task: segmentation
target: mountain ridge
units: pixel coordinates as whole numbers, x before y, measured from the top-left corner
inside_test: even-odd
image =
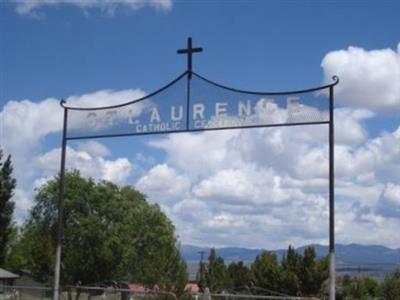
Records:
[[[380,245],[364,245],[353,243],[349,244],[336,244],[336,257],[338,264],[393,264],[400,265],[400,248],[394,249]],[[255,258],[258,255],[264,251],[272,252],[276,254],[279,260],[286,254],[286,249],[271,250],[258,248],[259,249],[252,249],[241,247],[215,247],[218,256],[223,257],[225,261],[237,261],[241,260],[247,262],[252,262]],[[181,246],[181,253],[185,261],[195,262],[200,260],[200,251],[204,251],[205,253],[204,259],[207,259],[211,247],[201,247],[186,244]],[[328,246],[317,244],[311,244],[296,248],[297,252],[302,253],[306,247],[313,246],[316,251],[317,257],[322,257],[328,255]]]

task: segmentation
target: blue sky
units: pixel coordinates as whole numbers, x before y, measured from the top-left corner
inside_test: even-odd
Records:
[[[155,0],[116,1],[111,5],[96,1],[30,1],[2,1],[0,13],[0,79],[1,147],[13,155],[18,183],[15,199],[17,203],[17,218],[22,221],[32,202],[35,187],[58,171],[59,147],[62,119],[56,99],[64,98],[93,104],[118,103],[119,99],[130,99],[157,89],[183,72],[186,67],[186,58],[176,54],[176,50],[185,46],[187,36],[193,36],[195,46],[204,47],[203,53],[194,56],[194,69],[203,75],[220,83],[247,90],[266,91],[293,90],[317,86],[329,81],[331,75],[336,74],[342,79],[337,89],[337,224],[337,240],[344,243],[355,242],[400,247],[400,242],[393,238],[400,221],[400,149],[400,56],[399,51],[400,5],[395,1],[192,1]],[[159,203],[177,226],[177,231],[183,243],[275,248],[314,242],[327,244],[326,199],[326,157],[326,130],[322,128],[299,129],[289,131],[285,129],[244,131],[168,136],[141,137],[70,143],[68,161],[71,167],[79,167],[86,176],[109,179],[121,184],[133,184],[148,195],[151,201]],[[264,202],[260,194],[271,193],[271,199]],[[317,139],[317,146],[307,138],[306,134]],[[264,186],[261,177],[271,181]],[[271,155],[267,159],[261,152]]]

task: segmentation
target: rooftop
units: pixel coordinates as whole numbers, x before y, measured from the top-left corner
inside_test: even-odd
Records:
[[[1,268],[0,269],[0,279],[14,279],[19,278],[19,275],[15,274]]]

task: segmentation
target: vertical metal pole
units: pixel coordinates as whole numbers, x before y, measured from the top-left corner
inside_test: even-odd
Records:
[[[335,300],[335,236],[334,201],[334,92],[333,85],[329,89],[329,113],[330,117],[329,128],[329,300]]]
[[[204,50],[201,48],[193,48],[192,45],[192,39],[190,36],[187,41],[187,48],[185,49],[180,49],[176,52],[179,54],[187,54],[187,101],[186,122],[186,130],[190,129],[189,123],[190,117],[189,118],[190,110],[189,112],[190,100],[190,81],[192,77],[192,54],[195,53],[201,52]]]
[[[187,73],[188,71],[187,80],[187,113],[186,118],[187,130],[191,129],[190,128],[189,119],[190,121],[190,93],[192,73],[192,39],[193,38],[189,37],[187,42],[188,44],[187,67]]]
[[[68,112],[67,108],[64,108],[64,115],[63,130],[62,143],[61,162],[59,182],[59,192],[58,215],[58,225],[57,238],[56,253],[54,271],[53,300],[59,300],[60,277],[61,257],[62,244],[63,236],[63,213],[64,199],[65,171],[66,151],[67,141],[66,137]]]
[[[193,52],[192,45],[192,39],[190,36],[188,39],[188,54],[187,58],[188,72],[189,70],[188,76],[189,80],[191,79],[192,75],[192,50]]]
[[[190,93],[191,83],[190,85],[191,79],[191,74],[192,74],[191,70],[188,70],[187,85],[187,91],[186,114],[186,129],[189,130],[190,130],[190,123],[189,125],[190,119]]]

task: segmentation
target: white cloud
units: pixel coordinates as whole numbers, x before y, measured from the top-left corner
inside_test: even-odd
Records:
[[[17,179],[18,191],[14,197],[17,204],[16,216],[19,221],[23,220],[29,207],[28,203],[33,199],[33,189],[39,186],[46,180],[50,178],[59,171],[60,161],[60,149],[54,149],[44,154],[40,153],[47,147],[45,142],[49,136],[57,134],[61,135],[63,110],[59,105],[59,99],[49,98],[36,102],[29,100],[11,100],[5,103],[0,112],[0,144],[6,153],[11,153],[14,167],[14,175]],[[68,147],[67,162],[67,167],[80,169],[85,176],[113,181],[117,183],[125,183],[132,170],[132,164],[127,158],[107,159],[103,158],[111,153],[105,145],[92,141],[79,144],[79,151]],[[118,104],[145,96],[144,91],[138,90],[124,90],[120,91],[104,90],[79,96],[73,96],[66,99],[69,105],[76,106],[97,106]]]
[[[114,160],[107,160],[101,157],[96,157],[84,151],[77,151],[70,147],[67,147],[66,166],[67,169],[76,169],[80,170],[81,174],[86,177],[90,177],[96,179],[102,179],[114,182],[118,184],[124,183],[131,173],[133,167],[127,158],[118,158]],[[56,148],[38,157],[35,162],[36,167],[40,170],[42,170],[47,177],[55,175],[59,170],[61,150],[60,148]]]
[[[50,134],[61,132],[63,119],[63,110],[59,105],[59,100],[53,98],[49,98],[38,102],[33,102],[29,100],[16,101],[12,100],[7,102],[0,113],[0,118],[2,126],[2,144],[6,150],[14,155],[20,154],[22,156],[32,151],[32,149],[40,143],[41,139]],[[144,92],[138,89],[134,90],[129,89],[120,91],[104,90],[86,94],[79,96],[71,96],[66,99],[68,105],[82,107],[92,107],[117,104],[140,98],[144,96]],[[70,119],[70,127],[74,125],[73,119]]]
[[[361,201],[365,205],[372,205],[376,206],[378,200],[384,186],[384,185],[376,181],[372,185],[368,184],[364,185],[365,184],[360,184],[354,183],[350,181],[344,182],[342,181],[337,184],[335,188],[336,195],[346,199],[350,199],[351,202],[356,201]]]
[[[179,218],[178,221],[191,222],[195,222],[198,224],[202,224],[202,221],[206,220],[212,217],[211,211],[205,202],[199,200],[194,198],[185,198],[181,201],[180,201],[173,206],[173,210],[175,214],[180,216],[180,220]]]
[[[65,99],[67,106],[88,107],[97,107],[115,105],[128,102],[137,99],[144,97],[146,95],[145,92],[140,89],[129,89],[116,91],[107,89],[105,90],[101,90],[91,93],[84,94],[80,95],[74,95],[69,97]]]
[[[31,147],[38,144],[41,138],[52,133],[59,132],[62,127],[62,110],[59,106],[59,102],[53,98],[49,98],[37,103],[28,100],[16,101],[8,101],[5,105],[0,113],[0,118],[2,121],[2,136],[4,140],[3,145],[7,150],[15,155],[19,153],[29,152]]]
[[[284,247],[288,244],[328,243],[328,155],[326,126],[310,126],[298,128],[276,128],[193,134],[173,135],[151,142],[150,145],[165,150],[169,168],[179,170],[179,174],[191,179],[193,189],[181,199],[175,199],[176,203],[168,213],[177,226],[179,234],[184,241],[200,244],[229,245],[245,245],[255,247]],[[382,217],[377,210],[389,171],[391,179],[400,168],[399,159],[400,129],[369,139],[363,120],[374,117],[370,110],[347,108],[338,108],[336,116],[337,143],[335,148],[336,172],[336,203],[338,242],[381,243],[390,246],[397,246],[384,230],[386,224],[393,235],[399,222]],[[378,232],[366,237],[368,231],[372,231],[375,225]]]
[[[391,247],[398,247],[398,241],[392,237],[396,235],[399,225],[399,220],[385,218],[373,213],[372,209],[369,209],[361,206],[360,208],[363,212],[358,209],[351,203],[342,203],[338,202],[336,206],[337,211],[336,218],[336,237],[340,238],[339,242],[344,243],[355,243],[355,242],[363,244],[379,244]]]
[[[110,151],[105,145],[95,141],[91,140],[79,144],[78,149],[78,150],[82,152],[86,152],[93,156],[99,156],[101,157],[108,156],[112,153]]]
[[[167,163],[152,166],[137,182],[137,188],[147,194],[153,202],[159,202],[172,219],[182,240],[189,243],[223,245],[242,245],[273,248],[285,247],[290,243],[298,245],[309,243],[327,243],[328,234],[327,219],[327,167],[326,126],[310,127],[208,132],[197,134],[178,134],[151,141],[151,146],[166,150]],[[375,139],[368,139],[362,120],[370,116],[369,112],[355,109],[343,109],[338,115],[338,120],[347,120],[347,125],[336,130],[347,130],[336,147],[336,161],[337,229],[339,242],[377,242],[392,246],[396,245],[384,230],[386,225],[392,231],[399,222],[394,218],[387,217],[382,210],[382,204],[388,203],[389,196],[395,193],[384,184],[386,168],[397,174],[399,169],[399,148],[400,128],[393,132],[383,134]],[[99,143],[79,144],[78,150],[68,149],[67,161],[70,168],[79,168],[85,176],[123,182],[131,174],[132,164],[126,159],[105,159],[108,149]],[[60,149],[54,149],[36,159],[36,165],[47,177],[58,172]],[[379,232],[369,237],[356,237],[375,229]],[[379,198],[386,186],[385,198]],[[347,135],[355,137],[353,142]]]
[[[400,185],[396,185],[391,183],[388,183],[384,191],[383,196],[388,202],[400,208]]]
[[[214,132],[206,132],[199,134],[189,134],[187,133],[170,135],[163,139],[151,141],[149,145],[162,149],[166,151],[167,155],[167,160],[170,165],[188,174],[191,178],[195,178],[201,175],[205,175],[213,173],[215,169],[223,167],[224,163],[227,159],[231,158],[231,164],[234,165],[239,161],[230,156],[229,149],[227,146],[227,142],[231,140],[231,138],[239,134],[239,131],[225,131],[220,133]]]
[[[335,110],[335,142],[338,144],[353,145],[357,145],[361,144],[365,142],[368,136],[367,130],[364,128],[363,123],[364,120],[372,118],[374,115],[371,111],[364,109],[339,108]]]
[[[11,100],[5,103],[0,113],[0,144],[7,153],[11,153],[13,159],[15,175],[20,186],[27,188],[36,175],[36,171],[32,163],[32,158],[39,154],[45,148],[42,144],[49,135],[60,134],[61,137],[63,117],[63,110],[59,105],[59,100],[52,98],[49,98],[36,102],[29,100],[20,100],[22,101]],[[103,90],[78,96],[71,96],[66,99],[67,103],[72,106],[85,107],[111,105],[118,104],[143,97],[145,93],[139,89],[128,89],[119,91]],[[88,144],[83,144],[84,150],[93,155],[106,155],[107,149],[103,146],[98,145],[96,150],[96,143],[90,143]],[[74,114],[70,112],[70,118],[72,129],[78,123],[74,121]],[[58,162],[55,166],[59,166]]]
[[[147,194],[152,202],[159,202],[174,222],[183,241],[199,244],[234,245],[275,248],[285,247],[289,244],[328,243],[328,167],[327,126],[304,126],[287,128],[268,128],[192,134],[176,134],[150,141],[149,145],[165,151],[166,162],[162,163],[144,151],[134,159],[150,170],[144,172],[137,181],[137,188]],[[387,109],[396,110],[399,99],[391,95],[399,91],[395,87],[382,85],[390,77],[397,78],[395,68],[384,69],[383,65],[389,64],[396,65],[399,54],[391,50],[367,51],[360,49],[350,48],[339,53],[333,52],[325,57],[323,65],[326,76],[336,73],[342,78],[336,92],[340,101],[365,108],[342,107],[335,109],[335,155],[337,238],[338,242],[381,243],[390,246],[400,246],[392,238],[400,224],[399,186],[400,174],[400,128],[373,138],[369,138],[364,122],[377,114],[373,110]],[[37,148],[40,140],[61,130],[62,111],[56,99],[47,99],[37,103],[29,101],[11,101],[4,106],[1,116],[6,147],[20,151],[18,169],[24,173],[29,163],[22,154]],[[78,144],[78,149],[68,148],[67,162],[69,168],[79,168],[84,176],[124,183],[133,171],[132,163],[126,158],[109,158],[110,152],[105,145],[95,142]],[[67,98],[69,104],[87,106],[119,103],[145,95],[139,90],[105,91]],[[52,149],[29,164],[34,168],[38,168],[46,178],[58,172],[60,149]],[[27,194],[22,191],[16,195],[23,208],[29,202]],[[366,84],[354,69],[361,68]],[[372,80],[369,70],[375,68],[378,72]],[[35,184],[39,184],[43,179],[37,179]],[[367,91],[360,89],[361,83]]]
[[[184,198],[188,191],[190,187],[190,181],[188,177],[182,176],[178,174],[173,168],[171,168],[166,164],[161,164],[153,167],[144,175],[139,179],[136,185],[137,189],[149,196],[150,200],[160,202],[167,201],[173,198]]]
[[[172,0],[12,0],[15,4],[17,13],[21,15],[27,15],[35,17],[39,16],[40,10],[44,7],[52,7],[62,5],[72,5],[85,10],[90,9],[97,9],[112,17],[116,11],[135,11],[145,7],[149,7],[164,11],[169,11],[173,6]]]
[[[389,182],[385,187],[383,191],[379,200],[378,213],[383,216],[385,217],[398,219],[400,216],[400,185],[397,185]]]
[[[201,181],[193,190],[193,194],[200,199],[207,199],[211,202],[216,202],[233,205],[260,205],[281,204],[290,199],[291,195],[290,189],[284,190],[281,185],[281,178],[269,170],[261,169],[257,169],[244,167],[239,169],[227,169],[218,171],[212,176]]]
[[[132,164],[131,164],[127,158],[117,158],[117,159],[113,161],[100,159],[100,160],[104,165],[102,172],[101,170],[102,175],[102,179],[113,182],[119,184],[125,183],[133,168]]]
[[[25,219],[27,215],[28,210],[31,208],[33,202],[31,197],[24,190],[17,188],[16,188],[14,192],[14,195],[12,199],[15,203],[15,212],[16,220],[18,224],[22,224]]]
[[[325,242],[327,237],[326,206],[323,198],[311,197],[306,201],[296,201],[296,199],[286,206],[270,206],[269,210],[258,207],[252,211],[245,211],[253,205],[240,206],[238,210],[226,209],[217,202],[206,202],[192,199],[183,201],[177,204],[174,217],[181,237],[186,241],[203,244],[222,246],[237,246],[279,248],[285,247],[290,243],[302,244],[306,243]]]
[[[389,49],[371,50],[355,47],[349,47],[348,49],[329,52],[322,61],[322,66],[324,70],[325,80],[330,82],[332,75],[338,75],[340,79],[340,83],[335,87],[335,97],[339,102],[365,108],[377,110],[400,110],[400,43],[396,50]]]
[[[200,198],[207,198],[211,201],[227,201],[232,204],[245,202],[251,203],[254,196],[254,185],[241,170],[221,170],[212,176],[201,181],[194,189],[194,195]]]

